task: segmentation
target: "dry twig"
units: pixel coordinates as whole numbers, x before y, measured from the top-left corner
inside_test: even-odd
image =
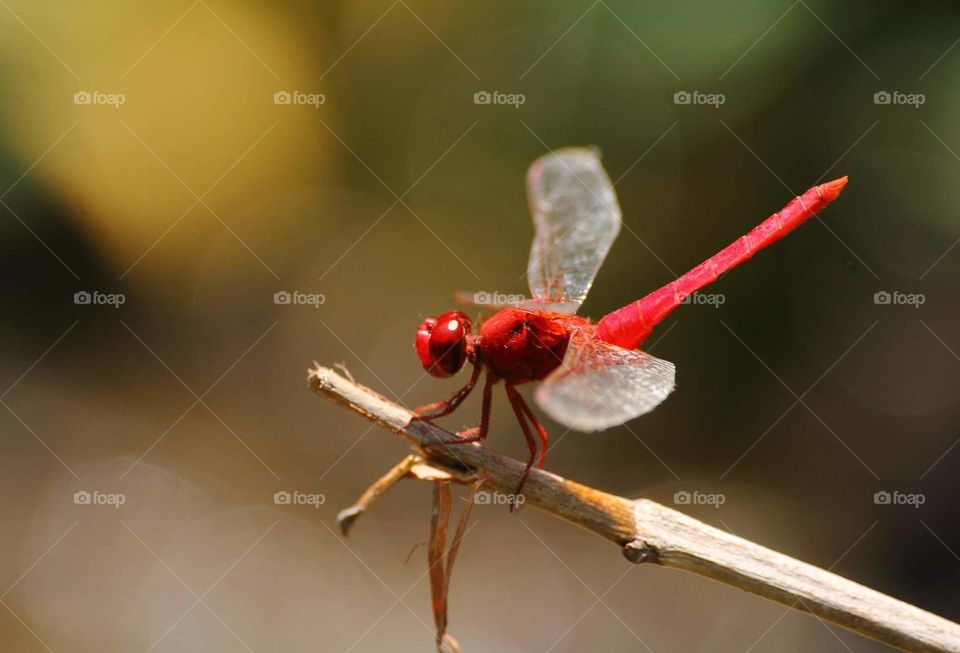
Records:
[[[875,640],[903,650],[942,653],[960,653],[960,625],[806,563],[797,560],[705,524],[679,512],[646,499],[631,500],[600,491],[540,470],[533,470],[524,488],[525,503],[585,528],[618,545],[630,561],[653,563],[690,571],[801,610]],[[429,466],[447,472],[456,478],[483,477],[491,488],[511,494],[525,464],[474,445],[450,447],[437,444],[455,437],[449,432],[425,422],[411,422],[411,411],[319,364],[309,372],[309,383],[317,393],[408,439]]]

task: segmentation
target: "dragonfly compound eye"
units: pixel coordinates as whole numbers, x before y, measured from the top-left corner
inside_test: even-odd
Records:
[[[471,321],[463,312],[453,311],[442,314],[436,318],[427,318],[418,328],[416,336],[416,350],[423,366],[431,375],[442,378],[454,375],[461,369],[467,359],[467,338],[471,330]]]

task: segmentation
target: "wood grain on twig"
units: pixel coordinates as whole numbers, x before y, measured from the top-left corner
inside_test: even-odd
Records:
[[[831,573],[710,526],[670,508],[645,499],[632,500],[599,491],[541,470],[533,470],[524,488],[525,503],[573,523],[617,544],[631,562],[647,562],[690,571],[787,605],[902,650],[943,653],[960,653],[960,625]],[[452,433],[426,422],[411,422],[411,411],[325,367],[317,365],[309,371],[309,383],[315,391],[407,439],[430,464],[450,471],[453,475],[486,478],[488,487],[507,494],[512,492],[525,464],[474,445],[450,446],[439,444],[455,437]]]

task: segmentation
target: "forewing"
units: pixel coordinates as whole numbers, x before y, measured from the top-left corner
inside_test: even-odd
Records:
[[[536,299],[523,301],[516,305],[517,308],[528,310],[537,310],[560,313],[575,315],[579,309],[580,305],[579,301],[574,302],[568,301],[555,302],[547,300],[540,300]]]
[[[650,411],[664,400],[675,387],[675,368],[673,364],[640,351],[627,350],[592,337],[582,332],[575,332],[572,336],[562,363],[537,389],[534,396],[539,406],[557,422],[580,431],[597,431],[618,425]]]
[[[499,293],[456,291],[453,297],[455,304],[493,311],[505,308],[516,308],[524,310],[536,310],[561,313],[576,314],[580,304],[573,302],[553,302],[541,300],[530,300],[518,295],[511,295]]]
[[[527,270],[530,289],[535,300],[566,306],[565,312],[575,312],[585,298],[600,267],[620,229],[621,214],[612,185],[595,150],[584,148],[569,148],[555,151],[536,160],[529,170],[527,180],[530,208],[535,228],[535,235]]]

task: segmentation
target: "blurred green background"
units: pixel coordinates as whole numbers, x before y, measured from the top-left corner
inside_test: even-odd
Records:
[[[343,362],[360,381],[412,407],[448,397],[463,381],[425,378],[411,345],[421,317],[448,310],[455,289],[527,293],[523,274],[532,233],[524,192],[525,167],[552,147],[593,144],[602,149],[626,222],[582,312],[596,319],[692,267],[815,183],[849,174],[847,191],[823,216],[710,287],[725,303],[682,307],[647,341],[654,354],[677,363],[678,389],[656,412],[604,434],[555,434],[547,469],[610,492],[674,503],[675,492],[722,493],[724,504],[679,506],[702,520],[954,619],[960,619],[960,523],[957,519],[960,247],[960,124],[960,12],[952,3],[785,2],[374,2],[37,2],[0,1],[0,264],[4,305],[0,458],[0,643],[9,651],[430,651],[432,632],[424,548],[406,554],[427,536],[431,488],[411,481],[396,488],[342,540],[332,531],[334,516],[407,451],[404,443],[310,394],[304,376],[310,361]],[[631,567],[610,544],[536,512],[477,505],[452,584],[450,628],[467,651],[880,651],[883,647],[718,583],[653,566]],[[499,392],[488,447],[520,457],[526,449]],[[274,504],[278,490],[324,495],[320,508]],[[323,294],[321,306],[274,304],[277,291]],[[481,91],[524,95],[520,106],[473,103]],[[470,427],[480,414],[475,396],[444,424]],[[123,295],[122,306],[74,303],[81,291]],[[922,295],[923,305],[875,303],[877,292]],[[877,504],[874,494],[922,495],[922,506]],[[679,92],[723,95],[722,105],[675,103]],[[77,492],[123,497],[123,506],[84,505]],[[277,92],[319,95],[312,104],[275,104]]]

